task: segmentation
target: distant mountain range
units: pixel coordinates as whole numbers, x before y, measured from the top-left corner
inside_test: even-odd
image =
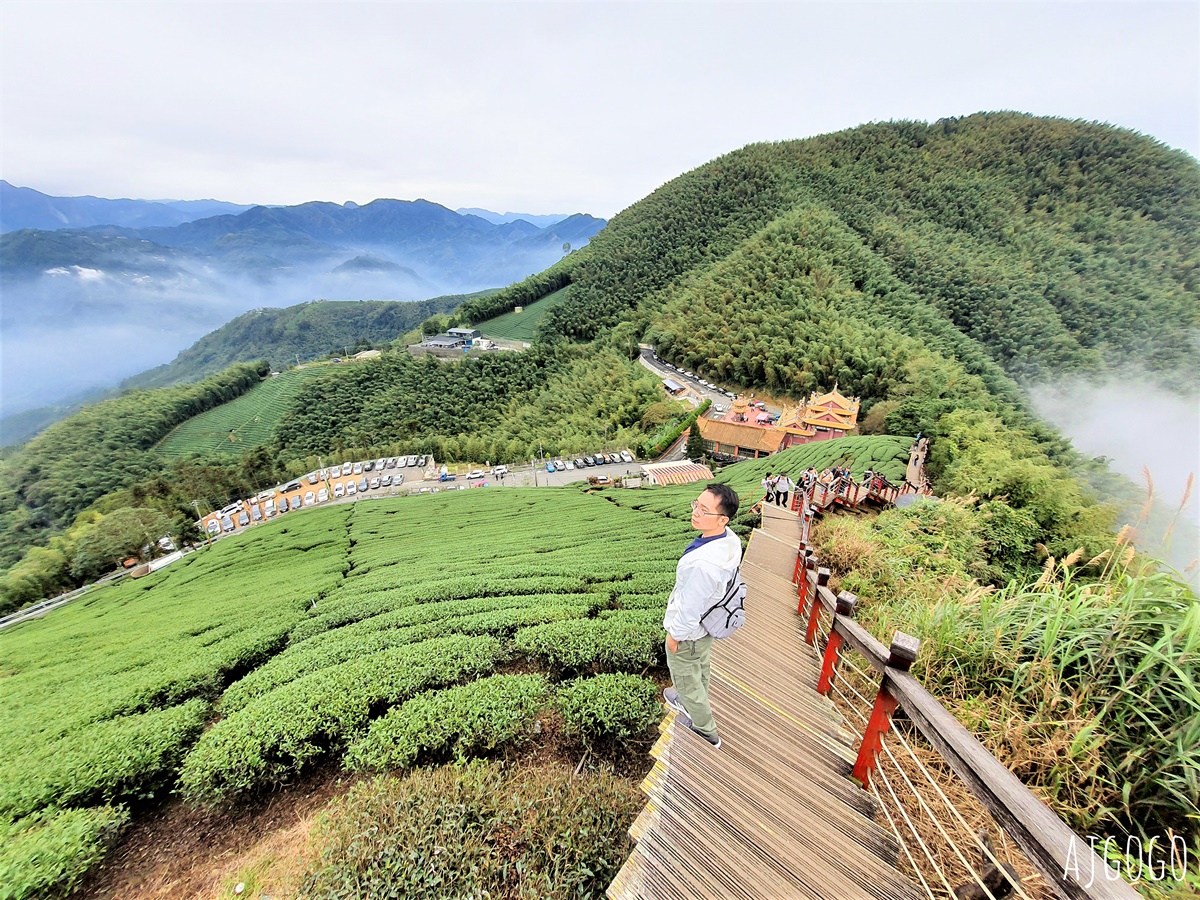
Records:
[[[26,227],[0,235],[0,284],[5,300],[0,315],[4,351],[0,415],[60,403],[85,391],[109,388],[125,377],[165,363],[195,340],[249,309],[287,306],[313,300],[418,300],[503,286],[541,270],[562,257],[565,244],[580,248],[605,226],[604,220],[578,213],[541,226],[521,217],[497,223],[488,218],[510,218],[512,214],[465,215],[428,201],[377,200],[367,204],[315,202],[285,207],[242,207],[201,200],[233,211],[182,221],[204,206],[83,198],[58,198],[3,184],[4,228],[30,221],[53,221],[53,227]],[[166,224],[153,224],[154,216],[175,215]],[[40,203],[43,219],[32,218]]]
[[[478,208],[460,208],[455,211],[463,215],[473,215],[484,219],[494,224],[505,224],[521,220],[543,228],[556,224],[570,217],[566,214],[536,215],[532,214],[511,212],[498,213]]]
[[[0,233],[29,228],[47,230],[66,228],[85,228],[100,225],[111,225],[132,227],[171,226],[209,216],[243,212],[253,207],[214,200],[162,200],[156,201],[99,198],[94,196],[66,197],[51,196],[30,188],[16,186],[0,179]]]

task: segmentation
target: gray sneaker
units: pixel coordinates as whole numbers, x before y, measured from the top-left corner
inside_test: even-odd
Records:
[[[684,711],[678,711],[676,719],[676,723],[692,731],[698,735],[713,746],[718,749],[723,745],[719,735],[709,736],[702,733],[697,730],[689,716]]]
[[[671,687],[664,689],[664,699],[668,707],[687,718],[687,712],[676,690]]]

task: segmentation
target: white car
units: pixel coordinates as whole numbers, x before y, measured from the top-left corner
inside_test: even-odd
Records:
[[[330,478],[336,478],[340,477],[342,473],[340,466],[334,466],[330,471]]]
[[[622,450],[620,454],[622,459],[627,463],[633,463],[634,459],[631,453],[627,450]]]
[[[334,485],[334,498],[340,498],[344,497],[346,493],[346,489],[343,483],[340,482]]]
[[[354,463],[352,473],[355,475],[361,475],[363,472],[363,465],[360,461],[359,463]]]
[[[316,496],[314,491],[309,491],[304,494],[303,505],[307,507],[315,504],[316,500]]]
[[[329,498],[329,493],[327,488],[321,488],[317,494],[317,502],[322,503],[326,502]]]
[[[474,469],[469,472],[466,477],[469,479],[478,479],[483,478],[485,474],[482,470],[478,469]]]
[[[357,484],[353,480],[346,483],[346,495],[352,495],[357,493]]]
[[[565,461],[565,468],[568,470],[574,470],[576,467],[572,460],[569,459]]]

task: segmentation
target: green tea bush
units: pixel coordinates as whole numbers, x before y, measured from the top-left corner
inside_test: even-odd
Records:
[[[0,791],[0,817],[21,818],[50,805],[76,805],[117,800],[149,793],[171,779],[186,750],[202,732],[209,704],[197,698],[178,707],[110,720],[71,734],[40,749],[36,759],[25,758],[23,766],[12,763],[4,767]]]
[[[0,900],[31,900],[38,898],[65,896],[89,868],[100,859],[128,819],[128,812],[122,807],[104,806],[84,809],[51,810],[18,822],[6,824],[0,819]]]
[[[556,696],[556,705],[563,717],[566,733],[578,736],[588,745],[605,740],[618,740],[642,736],[663,717],[657,685],[649,680],[631,674],[602,674],[594,677],[576,679],[560,686]]]
[[[348,768],[382,770],[411,767],[419,758],[452,755],[460,762],[472,754],[492,750],[514,742],[529,733],[536,714],[549,700],[549,686],[544,677],[535,675],[497,675],[445,690],[426,692],[393,709],[382,718],[373,722],[367,735],[350,746],[344,759]]]
[[[394,648],[313,673],[270,692],[213,726],[186,757],[181,772],[182,791],[187,800],[212,805],[281,781],[367,723],[376,707],[396,704],[424,690],[490,672],[505,653],[496,638],[455,636]]]
[[[359,784],[321,816],[314,833],[319,854],[299,893],[302,900],[357,900],[364,897],[411,897],[426,900],[501,897],[517,900],[599,900],[633,847],[625,832],[645,800],[633,784],[608,773],[573,775],[569,767],[509,769],[499,764],[478,762],[432,770],[419,769],[402,778],[376,778]]]
[[[523,629],[517,632],[514,642],[516,650],[560,673],[591,671],[641,671],[659,660],[663,640],[662,615],[656,611],[634,610],[598,619],[550,623]]]

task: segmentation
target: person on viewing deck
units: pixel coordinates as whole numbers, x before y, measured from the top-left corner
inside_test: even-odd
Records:
[[[796,487],[787,473],[780,473],[776,479],[776,504],[781,507],[787,507],[788,503],[789,493]]]
[[[667,662],[674,686],[663,692],[667,705],[680,714],[681,722],[716,747],[722,746],[717,727],[711,712],[708,695],[713,637],[701,626],[700,619],[723,595],[740,564],[742,552],[740,538],[726,527],[739,508],[739,497],[728,485],[713,482],[709,484],[692,505],[691,525],[701,533],[685,550],[677,566],[676,582],[668,602],[663,624],[666,633]]]
[[[763,502],[768,504],[774,502],[775,480],[773,474],[768,472],[761,482],[764,492],[764,498]]]

